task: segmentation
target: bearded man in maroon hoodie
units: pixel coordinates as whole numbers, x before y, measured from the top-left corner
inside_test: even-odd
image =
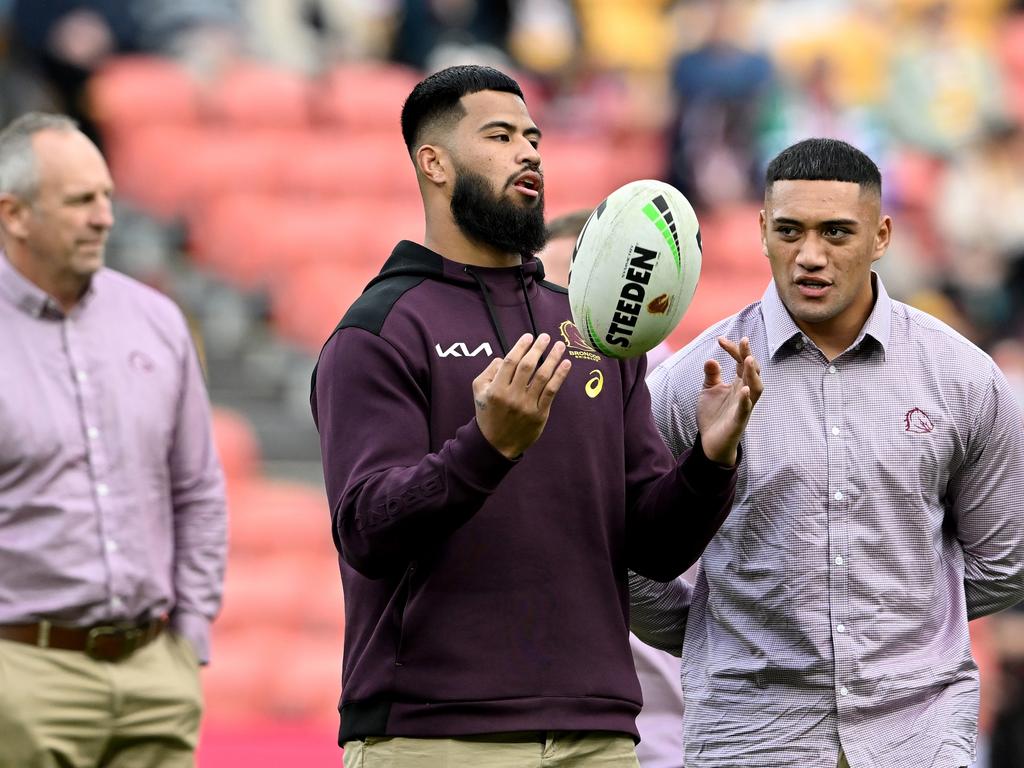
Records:
[[[320,435],[325,477],[346,600],[345,655],[339,743],[345,747],[345,766],[635,766],[635,719],[642,702],[628,642],[628,569],[658,580],[673,580],[697,559],[728,513],[733,498],[740,437],[763,386],[747,340],[720,342],[736,362],[736,377],[725,384],[718,363],[708,361],[699,413],[700,435],[692,449],[674,461],[653,424],[643,358],[621,361],[598,356],[573,325],[565,289],[544,281],[542,265],[532,256],[544,243],[541,137],[515,81],[490,67],[460,66],[438,72],[417,85],[403,107],[402,129],[425,203],[424,244],[402,241],[326,343],[314,375],[311,404]]]

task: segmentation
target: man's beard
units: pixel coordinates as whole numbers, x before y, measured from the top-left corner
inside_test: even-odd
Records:
[[[457,176],[451,202],[451,209],[456,223],[467,237],[503,252],[514,253],[530,256],[539,251],[546,242],[543,191],[533,207],[520,206],[511,200],[492,193],[488,182],[483,176],[457,167]]]

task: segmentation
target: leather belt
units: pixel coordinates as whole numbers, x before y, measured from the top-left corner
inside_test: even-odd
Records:
[[[126,622],[88,627],[73,627],[53,624],[47,621],[29,624],[0,625],[0,639],[23,643],[42,648],[50,648],[83,652],[92,658],[101,661],[116,662],[126,658],[159,636],[169,623],[166,615],[144,622]]]

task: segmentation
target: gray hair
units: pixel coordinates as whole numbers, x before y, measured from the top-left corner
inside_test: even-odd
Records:
[[[12,194],[24,200],[31,200],[38,190],[39,179],[35,153],[32,144],[32,137],[37,133],[48,130],[59,131],[79,131],[79,124],[73,119],[64,115],[40,112],[29,112],[17,118],[0,132],[0,194]]]

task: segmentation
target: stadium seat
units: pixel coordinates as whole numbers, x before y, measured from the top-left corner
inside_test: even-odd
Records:
[[[550,212],[564,212],[581,208],[592,208],[617,187],[619,178],[613,164],[617,162],[610,143],[602,139],[561,134],[545,134],[541,144],[541,153],[544,170],[545,203]]]
[[[677,327],[670,335],[667,341],[674,350],[684,346],[705,330],[751,303],[760,299],[770,280],[756,274],[737,273],[730,275],[721,275],[713,273],[704,273],[699,281],[693,301]]]
[[[94,74],[89,83],[87,91],[90,113],[112,141],[120,140],[126,132],[147,125],[193,125],[199,118],[199,86],[189,73],[168,58],[138,55],[113,58]]]
[[[271,307],[273,326],[280,334],[316,354],[348,308],[360,294],[367,283],[379,270],[379,264],[352,266],[330,263],[311,263],[293,271],[271,289]]]
[[[279,184],[280,170],[290,153],[295,134],[289,131],[159,126],[150,126],[122,137],[111,149],[110,158],[112,173],[122,195],[150,213],[166,219],[186,215],[205,206],[212,196],[229,191],[270,192]]]
[[[231,554],[250,556],[276,554],[291,551],[306,553],[319,551],[333,553],[328,505],[321,489],[299,483],[263,478],[255,478],[229,488]]]
[[[298,74],[252,62],[239,61],[233,64],[209,87],[204,100],[204,111],[211,120],[245,128],[303,129],[309,124],[312,89],[310,81]]]
[[[314,117],[320,121],[354,131],[376,131],[401,145],[400,112],[406,98],[422,76],[414,70],[399,65],[363,62],[338,65],[328,72],[316,93],[314,104]]]
[[[292,658],[290,647],[295,634],[292,630],[259,624],[257,613],[251,626],[226,630],[218,621],[214,623],[211,645],[211,664],[204,669],[201,677],[206,713],[220,724],[247,723],[268,719],[269,701],[275,686],[276,668],[290,662]]]
[[[320,130],[295,139],[288,162],[282,167],[282,190],[295,194],[361,197],[386,194],[418,202],[419,196],[414,168],[398,132],[380,133]]]
[[[761,276],[765,285],[771,278],[770,267],[767,259],[763,254],[760,236],[759,218],[760,204],[732,205],[699,214],[703,250],[702,274],[715,272],[727,275],[740,274]]]
[[[355,197],[307,198],[276,195],[228,194],[215,199],[196,212],[191,233],[192,252],[196,263],[209,268],[243,288],[267,286],[286,278],[288,273],[299,266],[314,262],[337,263],[357,268],[366,264],[377,270],[399,238],[420,238],[422,231],[422,204],[397,202],[391,197]]]
[[[260,464],[260,447],[258,438],[252,425],[240,412],[216,405],[212,410],[212,420],[214,439],[224,472],[227,483],[232,486],[239,483],[243,483],[255,476]]]

